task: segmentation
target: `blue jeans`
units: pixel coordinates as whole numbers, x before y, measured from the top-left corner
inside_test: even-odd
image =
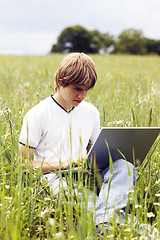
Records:
[[[137,177],[134,166],[130,163],[122,159],[118,160],[113,163],[113,172],[112,179],[111,176],[111,172],[109,168],[108,168],[101,172],[103,183],[98,196],[96,196],[96,204],[95,208],[96,222],[97,224],[105,222],[108,222],[113,213],[116,209],[125,209],[127,205],[129,199],[128,196],[129,193],[133,193],[135,180],[137,179]],[[110,179],[111,179],[110,189],[109,187],[109,183]],[[91,210],[92,208],[92,203],[91,205]]]
[[[128,201],[128,193],[133,191],[134,187],[134,183],[137,177],[134,166],[129,162],[121,159],[113,162],[113,175],[111,175],[110,168],[105,169],[101,172],[102,184],[101,188],[97,194],[90,190],[86,188],[86,194],[88,194],[88,211],[91,210],[96,218],[96,225],[104,222],[108,222],[113,213],[117,209],[125,209],[127,205]],[[51,187],[55,195],[59,192],[60,188],[67,189],[67,184],[65,178],[60,182],[58,176],[54,173],[45,175],[48,179]],[[111,184],[109,183],[111,179]],[[109,187],[110,184],[110,189]]]

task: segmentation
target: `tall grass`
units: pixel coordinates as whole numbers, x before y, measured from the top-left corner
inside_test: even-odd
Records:
[[[91,211],[87,212],[88,198],[84,185],[94,188],[94,180],[82,173],[78,173],[78,184],[73,184],[74,179],[69,177],[69,184],[68,191],[62,191],[55,196],[42,178],[41,172],[31,169],[27,172],[24,172],[24,163],[21,163],[18,151],[18,139],[24,115],[31,107],[54,92],[54,74],[64,55],[56,55],[38,56],[0,56],[0,157],[0,239],[141,239],[138,235],[138,230],[133,225],[133,221],[127,221],[123,224],[118,225],[113,215],[112,224],[104,232],[104,236],[96,233],[95,219]],[[93,55],[92,57],[96,65],[98,76],[98,80],[94,89],[88,93],[87,100],[91,102],[99,109],[101,117],[101,126],[160,126],[160,110],[159,106],[160,98],[160,79],[159,72],[160,58],[156,56],[141,57],[137,56],[105,56]],[[141,175],[135,187],[132,210],[130,213],[132,220],[135,215],[139,223],[149,223],[153,229],[155,225],[160,231],[160,155],[158,146],[152,156],[147,166]]]

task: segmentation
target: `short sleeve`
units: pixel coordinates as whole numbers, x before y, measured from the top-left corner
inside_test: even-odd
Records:
[[[27,145],[30,147],[35,148],[37,147],[41,139],[42,133],[43,133],[42,128],[42,122],[41,118],[37,115],[30,114],[30,112],[28,112],[24,118],[23,120],[23,124],[21,130],[19,138],[19,142],[22,144]]]
[[[100,115],[98,110],[96,109],[95,108],[94,116],[94,120],[92,132],[91,137],[90,141],[91,139],[91,141],[93,145],[96,140],[100,132]]]

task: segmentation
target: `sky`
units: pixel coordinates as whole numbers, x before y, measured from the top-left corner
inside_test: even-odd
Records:
[[[96,29],[103,33],[108,33],[116,37],[123,31],[129,28],[134,28],[142,31],[145,37],[153,39],[160,39],[160,0],[0,0],[0,54],[32,55],[41,55],[49,53],[53,44],[57,42],[57,38],[65,28],[76,25],[80,25],[88,30],[94,30]]]

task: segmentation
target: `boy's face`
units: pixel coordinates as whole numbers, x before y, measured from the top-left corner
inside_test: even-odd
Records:
[[[78,106],[85,98],[87,94],[88,90],[84,90],[86,89],[82,86],[79,86],[71,84],[72,85],[66,86],[68,87],[59,86],[57,90],[57,93],[55,94],[55,98],[58,102],[65,110],[69,111],[74,107]]]

